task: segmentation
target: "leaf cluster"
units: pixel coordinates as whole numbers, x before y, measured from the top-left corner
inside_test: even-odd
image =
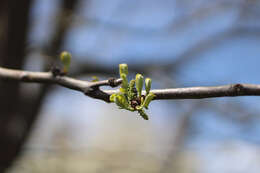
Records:
[[[138,112],[140,116],[146,120],[148,120],[149,119],[147,114],[145,113],[144,108],[147,109],[150,103],[155,96],[154,94],[150,92],[151,86],[151,79],[146,77],[145,82],[145,88],[146,92],[144,96],[142,93],[143,86],[144,82],[144,77],[140,74],[136,74],[136,77],[128,82],[127,76],[128,74],[128,68],[127,64],[119,64],[119,69],[120,77],[122,81],[121,87],[118,93],[112,94],[110,97],[110,102],[114,102],[118,105],[119,109],[125,109],[133,112],[136,111]]]

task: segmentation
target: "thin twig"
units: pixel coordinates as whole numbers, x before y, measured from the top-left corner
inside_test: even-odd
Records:
[[[122,79],[112,79],[95,82],[80,80],[65,76],[55,76],[50,72],[33,72],[18,70],[14,70],[0,67],[0,78],[8,80],[16,80],[24,82],[42,83],[46,83],[57,84],[65,87],[71,89],[76,90],[82,92],[86,95],[91,97],[109,102],[109,96],[114,93],[118,92],[118,90],[102,90],[98,87],[103,86],[109,86],[114,87],[120,85]],[[248,84],[231,84],[229,85],[216,86],[204,87],[192,87],[182,88],[162,89],[150,90],[157,96],[153,99],[157,100],[166,99],[198,99],[220,97],[247,96],[260,96],[260,85]]]

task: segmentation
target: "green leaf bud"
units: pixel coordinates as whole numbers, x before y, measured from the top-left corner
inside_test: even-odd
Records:
[[[99,81],[99,78],[96,76],[92,76],[92,78],[91,82],[95,82]]]
[[[117,94],[114,94],[110,95],[110,99],[109,97],[110,102],[115,102],[115,98]]]
[[[143,76],[140,74],[136,74],[136,79],[135,80],[137,92],[139,97],[141,97],[142,93],[143,83]]]
[[[115,97],[115,99],[114,99],[116,104],[121,108],[128,109],[129,105],[125,97],[122,95],[117,94]]]
[[[126,64],[119,64],[119,70],[120,76],[122,79],[122,75],[125,74],[127,77],[128,73],[128,65]]]
[[[130,91],[134,90],[135,84],[135,80],[131,80],[129,83],[129,90],[132,90]]]
[[[145,85],[146,95],[148,95],[150,91],[151,87],[151,82],[153,81],[149,78],[146,78],[145,81]]]
[[[126,75],[127,74],[123,74],[121,75],[122,81],[122,85],[121,85],[125,92],[127,92],[128,85],[128,81]]]
[[[67,73],[69,69],[71,61],[72,56],[71,55],[69,52],[65,51],[63,51],[60,55],[60,59],[63,64],[63,69],[64,73]]]
[[[147,110],[150,103],[155,96],[155,94],[151,93],[149,93],[145,98],[143,105],[143,108],[144,106]]]
[[[135,80],[131,80],[129,83],[129,86],[127,94],[128,96],[128,100],[132,100],[136,95],[135,82]]]

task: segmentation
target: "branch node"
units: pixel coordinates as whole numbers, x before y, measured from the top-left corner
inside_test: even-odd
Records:
[[[116,78],[109,78],[108,80],[109,86],[113,87],[117,87],[119,84],[120,83],[116,82]]]
[[[55,77],[59,76],[63,76],[67,74],[63,72],[59,67],[55,66],[54,66],[50,68],[52,69],[50,70],[53,76]]]
[[[238,83],[239,84],[234,84],[232,87],[235,91],[237,94],[243,93],[244,89],[243,85]]]
[[[24,72],[22,72],[20,78],[21,76],[21,80],[24,81],[29,81],[30,77],[29,78],[28,73]]]

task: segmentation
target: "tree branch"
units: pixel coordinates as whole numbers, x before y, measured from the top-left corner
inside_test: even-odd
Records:
[[[91,97],[109,102],[109,96],[114,93],[118,92],[118,90],[101,90],[99,86],[108,86],[115,87],[121,85],[121,79],[113,79],[113,78],[106,80],[96,82],[92,82],[80,80],[65,76],[55,76],[50,72],[33,72],[18,70],[14,70],[0,67],[0,78],[8,80],[15,80],[24,82],[45,83],[57,84],[73,90],[76,90],[82,92],[86,95]],[[197,99],[208,98],[221,97],[244,96],[260,96],[260,85],[248,84],[231,84],[229,85],[216,86],[206,87],[192,87],[182,88],[164,89],[160,89],[150,90],[157,96],[153,99],[157,100],[166,99]]]

